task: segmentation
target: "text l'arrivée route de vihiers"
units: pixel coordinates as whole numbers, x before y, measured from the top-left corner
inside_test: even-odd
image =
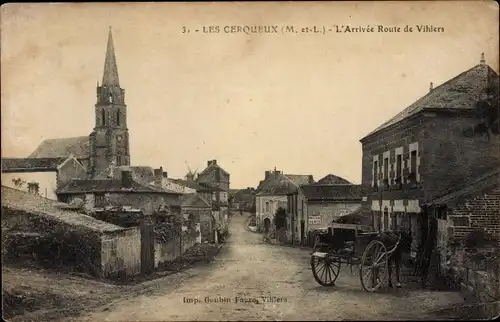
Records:
[[[401,26],[379,25],[357,25],[305,26],[283,25],[209,25],[193,28],[182,26],[182,33],[188,33],[192,32],[196,33],[215,34],[223,33],[224,34],[233,34],[237,33],[250,34],[271,34],[294,33],[398,33],[402,32],[407,33],[415,32],[420,33],[440,33],[445,32],[444,27],[436,26],[428,24],[423,24],[419,25],[405,25]]]

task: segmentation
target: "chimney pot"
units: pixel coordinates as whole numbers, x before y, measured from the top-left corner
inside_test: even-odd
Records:
[[[35,182],[32,182],[28,183],[28,192],[32,194],[38,194],[39,190],[39,183]]]
[[[481,64],[485,64],[486,62],[485,61],[485,57],[484,53],[481,53],[481,58],[480,62]]]
[[[132,185],[132,172],[129,170],[122,170],[121,174],[122,176],[122,186],[125,188],[130,188]]]
[[[429,91],[432,91],[434,89],[433,86],[433,82],[430,82],[430,87]]]

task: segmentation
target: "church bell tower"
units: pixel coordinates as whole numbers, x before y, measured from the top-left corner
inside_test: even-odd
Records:
[[[93,132],[90,135],[90,173],[92,177],[97,176],[113,162],[116,166],[130,165],[129,141],[129,135],[127,125],[127,108],[125,102],[125,91],[120,87],[116,59],[114,49],[111,26],[109,30],[102,83],[97,83],[97,101],[95,105],[95,124]]]

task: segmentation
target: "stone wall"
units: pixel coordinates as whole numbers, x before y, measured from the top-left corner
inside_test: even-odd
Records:
[[[450,279],[457,286],[459,286],[463,293],[476,299],[482,304],[478,307],[486,317],[491,318],[500,314],[500,274],[500,253],[498,248],[484,248],[480,249],[476,248],[472,250],[466,249],[461,245],[457,245],[449,250],[449,259],[446,264],[444,271],[444,275]]]
[[[141,235],[139,227],[134,227],[110,234],[106,234],[101,237],[102,248],[101,253],[102,277],[107,278],[114,278],[124,276],[132,276],[140,273],[141,269]]]
[[[156,241],[154,246],[155,258],[155,269],[161,266],[167,262],[174,260],[180,256],[188,249],[192,247],[196,244],[196,238],[187,234],[182,233],[182,238],[178,236],[172,240],[165,242]]]

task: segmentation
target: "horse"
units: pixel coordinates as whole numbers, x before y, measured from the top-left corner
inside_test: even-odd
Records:
[[[400,271],[403,254],[410,254],[412,241],[411,231],[386,231],[381,234],[381,239],[385,246],[386,245],[389,250],[395,246],[396,247],[390,255],[388,259],[388,276],[389,280],[388,285],[389,287],[393,287],[392,280],[392,264],[394,264],[396,271],[396,287],[399,288],[401,287],[400,278]]]

